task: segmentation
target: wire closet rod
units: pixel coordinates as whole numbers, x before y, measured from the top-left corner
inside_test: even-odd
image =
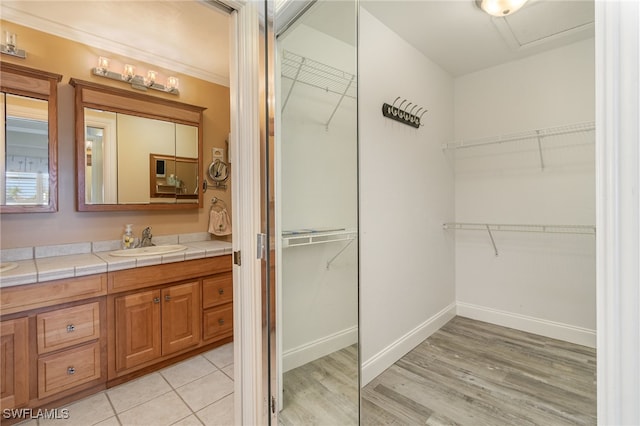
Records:
[[[460,149],[467,148],[512,142],[518,142],[528,140],[536,140],[540,141],[541,138],[566,135],[583,132],[590,132],[595,130],[595,122],[584,122],[567,125],[540,129],[536,129],[523,132],[478,139],[462,140],[443,144],[442,149]]]

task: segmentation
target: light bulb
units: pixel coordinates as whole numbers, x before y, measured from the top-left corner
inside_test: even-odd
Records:
[[[169,91],[177,90],[179,85],[179,79],[175,77],[171,76],[167,78],[167,87]]]
[[[157,72],[152,70],[150,70],[147,72],[147,76],[145,80],[145,85],[150,86],[152,86],[155,82],[157,78]]]
[[[125,64],[124,66],[123,77],[125,80],[129,81],[134,77],[135,73],[135,68],[134,66],[129,64]]]
[[[17,45],[17,35],[14,33],[7,31],[5,31],[5,42],[7,46],[11,49],[15,49]]]
[[[525,4],[527,0],[477,0],[476,2],[480,8],[490,15],[500,17],[506,16],[516,12]]]
[[[109,65],[109,59],[105,57],[100,56],[98,59],[98,63],[97,70],[99,73],[104,74],[108,71]]]

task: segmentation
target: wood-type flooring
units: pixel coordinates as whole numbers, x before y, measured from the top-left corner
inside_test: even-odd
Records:
[[[364,387],[362,394],[362,425],[542,425],[546,426],[565,425],[596,425],[596,354],[594,349],[461,317],[456,317]]]
[[[283,410],[279,413],[278,421],[281,426],[326,426],[334,425],[339,426],[358,425],[358,361],[356,345],[352,345],[326,356],[284,373]]]
[[[361,425],[463,425],[467,426],[578,425],[596,425],[596,354],[594,349],[461,317],[456,317],[364,387],[361,393]],[[279,423],[284,426],[342,426],[358,424],[357,387],[357,349],[352,346],[288,372],[284,376],[284,408],[279,415]]]

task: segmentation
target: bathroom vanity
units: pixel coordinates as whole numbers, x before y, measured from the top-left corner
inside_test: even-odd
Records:
[[[1,306],[2,408],[54,408],[161,368],[233,340],[233,300],[232,265],[229,243],[211,242],[195,243],[182,253],[154,257],[122,258],[111,256],[107,252],[34,259],[38,271],[34,283],[12,285],[11,276],[3,274],[3,283],[0,299]],[[52,263],[63,264],[75,261],[74,274],[86,267],[87,257],[95,257],[96,266],[86,269],[104,268],[104,272],[47,281],[46,265]],[[29,261],[19,261],[18,272],[22,267],[24,276],[28,276]],[[215,250],[202,248],[215,245]]]

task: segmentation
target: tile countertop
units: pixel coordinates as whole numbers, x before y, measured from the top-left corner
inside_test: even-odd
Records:
[[[119,241],[69,244],[65,245],[2,250],[2,263],[9,262],[17,264],[16,268],[0,273],[0,288],[89,275],[139,267],[155,265],[218,256],[232,253],[232,246],[230,242],[214,240],[195,240],[191,238],[180,236],[154,238],[155,245],[178,244],[186,246],[187,250],[160,255],[149,255],[134,257],[122,257],[110,256],[111,252],[119,249]]]

